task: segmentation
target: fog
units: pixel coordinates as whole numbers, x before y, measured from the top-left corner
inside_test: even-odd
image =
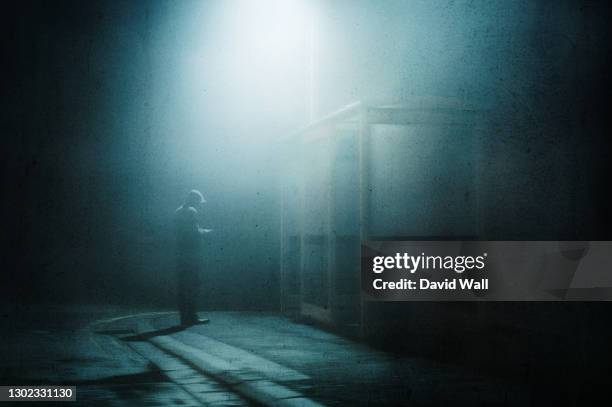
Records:
[[[420,100],[443,100],[468,106],[479,113],[467,141],[455,138],[443,153],[425,144],[400,144],[388,131],[374,150],[380,152],[392,145],[404,152],[405,161],[381,162],[380,176],[393,176],[402,184],[394,191],[381,191],[375,209],[388,214],[377,234],[390,234],[389,228],[403,222],[413,235],[463,235],[461,221],[453,222],[443,208],[415,208],[411,222],[389,196],[411,196],[416,203],[424,185],[455,184],[443,178],[467,163],[475,192],[452,217],[464,219],[467,206],[476,224],[473,235],[482,239],[596,239],[604,234],[605,205],[600,196],[605,172],[603,105],[609,80],[602,46],[609,51],[609,41],[590,32],[603,32],[608,20],[598,7],[575,2],[405,1],[215,1],[53,2],[27,2],[4,16],[6,65],[3,84],[11,102],[4,107],[3,130],[11,147],[2,172],[12,197],[3,202],[8,222],[3,242],[13,271],[2,273],[9,297],[29,301],[115,303],[163,307],[174,303],[172,214],[190,188],[199,188],[206,198],[205,225],[215,230],[207,244],[204,307],[212,309],[277,309],[279,305],[280,233],[280,183],[286,167],[287,148],[279,139],[350,103],[401,105]]]

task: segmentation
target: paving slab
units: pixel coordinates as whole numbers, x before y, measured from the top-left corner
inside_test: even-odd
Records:
[[[264,383],[264,379],[300,394],[283,398],[280,392],[270,397],[279,400],[309,401],[327,405],[437,405],[441,404],[466,405],[480,404],[494,406],[524,405],[529,399],[521,385],[497,378],[487,377],[464,367],[380,351],[363,344],[308,325],[297,323],[276,313],[213,312],[200,314],[211,319],[211,323],[178,331],[170,335],[172,339],[186,345],[185,352],[199,355],[194,360],[238,386],[241,375],[256,373],[250,380]],[[149,329],[162,330],[177,323],[177,315],[165,314],[148,318]]]

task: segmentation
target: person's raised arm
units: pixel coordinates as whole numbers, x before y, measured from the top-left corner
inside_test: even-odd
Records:
[[[189,216],[190,230],[199,235],[202,236],[206,234],[211,233],[214,229],[202,228],[199,225],[199,223],[197,217],[197,213],[195,210],[191,209],[189,213]]]

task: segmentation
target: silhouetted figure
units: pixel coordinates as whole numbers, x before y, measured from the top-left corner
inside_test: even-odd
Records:
[[[188,194],[184,204],[176,210],[175,214],[177,274],[178,304],[182,326],[208,322],[208,320],[199,320],[196,312],[196,302],[199,295],[201,282],[201,275],[203,271],[203,236],[212,230],[200,228],[199,217],[206,201],[201,193],[196,190],[192,190]]]

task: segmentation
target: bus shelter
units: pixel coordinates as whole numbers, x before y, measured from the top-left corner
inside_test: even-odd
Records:
[[[362,333],[369,326],[369,305],[362,300],[360,292],[360,258],[361,242],[368,240],[414,240],[475,238],[480,230],[477,219],[478,201],[476,184],[478,147],[474,133],[475,110],[451,100],[438,98],[418,101],[405,105],[370,105],[358,102],[346,106],[283,138],[284,147],[281,189],[281,262],[280,266],[281,304],[284,313],[307,318],[353,333]]]

